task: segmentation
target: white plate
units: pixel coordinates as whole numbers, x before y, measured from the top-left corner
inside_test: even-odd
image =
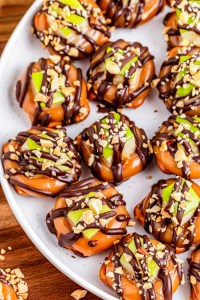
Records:
[[[48,260],[67,276],[88,290],[105,300],[112,300],[117,299],[113,291],[102,283],[98,277],[99,269],[108,252],[89,258],[73,258],[71,252],[62,248],[58,247],[56,237],[51,234],[47,229],[45,222],[46,214],[52,209],[55,199],[43,199],[19,196],[3,177],[3,172],[1,166],[1,183],[8,201],[17,219],[29,237],[36,246],[44,255]],[[41,0],[37,0],[32,6],[21,21],[8,43],[1,58],[0,71],[0,115],[1,145],[11,137],[16,135],[19,131],[28,129],[31,125],[27,115],[19,108],[14,95],[14,86],[17,80],[30,62],[36,60],[41,57],[48,57],[47,51],[43,50],[38,40],[30,34],[30,27],[33,15],[41,5]],[[167,10],[148,23],[135,29],[118,29],[112,33],[112,41],[122,37],[128,41],[138,41],[149,47],[155,58],[156,67],[158,72],[161,64],[165,57],[166,53],[166,45],[161,32],[163,27],[162,22]],[[156,91],[152,91],[143,106],[136,110],[124,109],[124,113],[131,119],[135,121],[138,126],[144,129],[150,139],[163,120],[167,118],[169,114],[161,100],[158,99],[158,95]],[[135,205],[148,193],[151,185],[159,179],[168,177],[159,171],[154,161],[146,170],[125,182],[118,187],[119,192],[123,193],[129,211],[132,217]],[[96,106],[92,102],[90,116],[84,122],[68,127],[68,135],[73,138],[87,126],[91,124],[96,120],[103,116],[96,113]],[[186,277],[186,283],[183,287],[179,287],[173,299],[189,300],[189,285],[187,277],[187,270],[188,266],[186,261],[184,265]],[[88,65],[88,60],[76,63],[76,65],[81,66],[85,75]],[[146,233],[138,223],[134,229],[137,233]],[[89,176],[89,171],[84,168],[82,178]],[[186,260],[190,253],[188,252],[179,256]],[[147,179],[147,176],[152,176],[152,179]]]

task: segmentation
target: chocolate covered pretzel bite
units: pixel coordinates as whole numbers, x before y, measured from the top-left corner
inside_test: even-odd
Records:
[[[73,142],[66,134],[65,128],[51,129],[40,127],[32,127],[29,131],[21,132],[15,137],[8,141],[3,147],[3,151],[2,160],[5,176],[14,187],[17,192],[22,195],[45,196],[49,196],[54,197],[63,189],[67,186],[77,181],[80,175],[80,159]]]
[[[114,26],[119,27],[125,27],[132,28],[144,23],[145,23],[154,17],[162,11],[165,5],[165,0],[148,0],[144,1],[134,0],[97,0],[96,2],[102,10],[104,14],[107,19],[107,23]]]
[[[166,121],[160,127],[155,134],[152,140],[153,151],[156,157],[157,163],[159,168],[165,173],[170,174],[174,174],[182,176],[189,179],[200,178],[200,158],[199,154],[200,150],[200,117],[191,117],[183,115],[179,116],[172,116]]]
[[[120,299],[129,300],[145,300],[149,299],[154,300],[172,300],[172,295],[176,290],[180,283],[184,283],[183,271],[182,270],[181,260],[176,257],[172,248],[148,237],[144,235],[143,236],[136,233],[132,233],[122,238],[120,242],[115,246],[110,254],[106,259],[100,270],[100,279],[107,285],[114,289]]]
[[[107,42],[110,36],[110,33],[103,15],[100,9],[93,0],[88,0],[49,0],[45,0],[41,9],[36,14],[34,17],[33,26],[33,32],[42,43],[48,49],[51,54],[58,54],[62,56],[67,55],[74,59],[82,58],[91,54],[100,46]]]
[[[191,257],[192,258],[188,259],[189,267],[189,276],[191,288],[191,291],[190,300],[196,300],[200,299],[200,245],[198,245],[198,247],[192,252]]]
[[[200,188],[196,183],[186,180],[180,176],[175,178],[166,180],[161,180],[152,186],[150,193],[146,196],[142,202],[135,207],[134,213],[137,220],[139,221],[146,231],[152,233],[155,238],[161,242],[171,245],[178,253],[186,251],[195,244],[200,242]]]
[[[168,110],[174,114],[179,114],[184,113],[188,115],[200,115],[200,47],[193,45],[188,46],[190,47],[177,47],[171,50],[168,54],[166,59],[162,65],[161,68],[157,85],[159,92],[159,96],[164,102]]]
[[[100,181],[95,178],[89,178],[74,184],[60,193],[53,209],[47,216],[46,220],[49,231],[57,236],[59,245],[68,249],[80,256],[90,256],[101,252],[109,248],[127,232],[126,227],[129,219],[129,215],[126,209],[126,204],[121,194],[119,194],[112,184]]]
[[[86,165],[91,169],[91,173],[100,180],[111,182],[118,184],[141,171],[147,166],[148,160],[148,142],[144,130],[137,128],[134,122],[130,121],[126,116],[119,113],[111,112],[106,116],[81,132],[76,139],[77,140],[78,148]]]
[[[92,58],[90,67],[88,71],[88,77],[89,99],[101,102],[105,101],[115,107],[121,107],[126,106],[131,108],[135,108],[141,105],[150,91],[150,85],[155,75],[155,68],[153,60],[153,56],[149,53],[148,48],[143,46],[139,43],[136,42],[132,43],[120,39],[115,42],[108,42],[95,53]]]
[[[200,19],[199,15],[200,5],[199,1],[181,0],[172,1],[173,12],[167,14],[164,20],[164,25],[166,26],[163,32],[168,45],[168,50],[176,46],[183,45],[188,45],[194,42],[199,45],[200,43]]]
[[[77,68],[67,60],[62,60],[60,56],[56,55],[52,55],[47,59],[41,58],[39,61],[31,63],[22,77],[17,83],[16,90],[16,97],[19,104],[29,115],[32,125],[40,125],[44,126],[55,127],[58,125],[70,125],[68,124],[79,122],[85,119],[88,115],[90,110],[87,98],[87,89],[86,84],[83,78],[81,69]]]

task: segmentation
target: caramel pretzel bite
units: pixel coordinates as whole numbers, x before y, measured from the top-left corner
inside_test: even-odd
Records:
[[[68,124],[79,122],[85,119],[88,115],[90,110],[87,98],[87,89],[86,84],[83,78],[81,69],[77,68],[70,63],[69,60],[62,60],[60,56],[56,55],[52,55],[47,59],[41,58],[38,62],[31,63],[22,77],[17,83],[16,90],[16,97],[19,104],[29,115],[32,125],[40,125],[44,126],[55,127],[58,125],[70,125]]]
[[[2,271],[4,270],[0,270],[0,299],[11,300],[18,300],[18,298],[14,290],[13,286],[6,278],[6,276],[4,272]]]
[[[132,28],[144,23],[145,23],[154,17],[162,11],[165,5],[165,0],[148,0],[144,1],[134,0],[97,0],[96,2],[102,10],[105,15],[108,24],[118,27],[125,27]]]
[[[159,96],[164,102],[166,106],[169,111],[176,115],[183,113],[194,116],[195,115],[200,115],[200,73],[200,47],[196,47],[195,45],[192,45],[188,47],[177,47],[171,50],[168,54],[166,59],[162,65],[159,76],[159,81],[157,85],[159,92]]]
[[[65,128],[51,129],[40,127],[32,127],[29,131],[21,132],[15,137],[8,141],[3,147],[3,153],[2,160],[5,176],[10,182],[18,193],[23,195],[44,196],[49,196],[54,197],[63,189],[67,186],[78,180],[80,173],[80,158],[75,148],[73,141],[66,134]]]
[[[145,236],[134,233],[124,236],[119,243],[115,245],[112,251],[103,264],[100,271],[100,279],[107,285],[113,288],[118,295],[120,299],[129,300],[144,300],[148,299],[155,300],[172,300],[172,295],[176,290],[180,283],[184,283],[181,261],[175,256],[173,249],[169,246],[158,242]]]
[[[193,245],[200,242],[200,187],[193,182],[185,180],[181,177],[177,177],[169,180],[161,180],[152,186],[150,193],[146,196],[142,202],[135,207],[134,213],[136,218],[146,230],[148,232],[152,233],[155,238],[161,242],[168,244],[174,247],[177,253],[186,251]]]
[[[129,219],[129,215],[126,209],[126,204],[121,194],[119,194],[112,184],[100,181],[95,178],[89,178],[74,184],[60,193],[53,210],[47,215],[47,225],[51,233],[55,234],[57,236],[59,245],[68,249],[80,256],[90,256],[101,252],[109,248],[126,233],[126,227]]]
[[[88,0],[49,0],[51,1],[45,0],[41,9],[35,14],[33,22],[33,31],[36,36],[49,51],[52,54],[58,54],[62,56],[67,55],[74,59],[79,59],[88,56],[96,50],[100,46],[107,42],[110,36],[110,33],[103,15],[100,9],[93,0]]]
[[[169,50],[170,49],[178,45],[187,46],[191,43],[195,43],[199,45],[200,43],[200,19],[199,15],[200,5],[199,1],[182,0],[170,1],[173,8],[172,12],[168,14],[164,20],[164,25],[166,26],[163,33],[167,42]]]
[[[149,161],[148,158],[148,141],[145,132],[141,129],[137,128],[134,122],[130,121],[126,116],[119,113],[111,112],[105,117],[91,125],[89,128],[84,129],[82,133],[80,133],[76,139],[77,140],[78,148],[86,165],[90,168],[93,175],[101,180],[111,182],[118,184],[143,170],[147,165]]]
[[[136,42],[132,43],[120,39],[115,42],[108,42],[95,53],[92,58],[90,67],[88,71],[88,78],[89,98],[92,100],[105,101],[116,107],[121,107],[125,106],[131,108],[135,108],[142,105],[151,88],[150,85],[155,75],[155,68],[153,60],[153,56],[149,53],[148,48],[143,46],[139,43]]]
[[[200,158],[199,154],[200,148],[200,128],[199,130],[200,118],[198,117],[190,117],[183,114],[179,116],[172,116],[166,121],[162,124],[155,134],[152,140],[153,151],[156,157],[158,166],[164,173],[170,174],[174,174],[182,176],[189,179],[200,178]]]
[[[190,300],[196,300],[200,299],[200,245],[198,245],[198,247],[192,252],[191,257],[188,261],[189,265],[189,276],[191,287],[191,291]]]

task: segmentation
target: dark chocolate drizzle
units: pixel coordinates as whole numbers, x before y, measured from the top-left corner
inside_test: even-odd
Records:
[[[186,182],[183,178],[178,176],[175,180],[174,186],[172,192],[173,193],[181,192],[182,194],[181,199],[178,203],[176,219],[177,219],[177,224],[173,223],[172,219],[175,215],[169,210],[173,206],[176,201],[170,196],[168,203],[163,210],[163,204],[162,193],[163,189],[167,187],[167,184],[165,180],[161,180],[156,184],[153,185],[150,193],[148,197],[149,201],[148,202],[147,210],[143,211],[145,223],[144,227],[146,231],[151,233],[160,241],[166,243],[166,239],[165,235],[168,230],[173,231],[172,240],[170,241],[170,245],[176,248],[185,248],[186,251],[192,246],[194,239],[195,227],[191,229],[193,225],[195,225],[197,219],[200,212],[200,204],[196,209],[192,217],[185,224],[181,224],[184,214],[185,209],[180,205],[186,201],[184,193],[189,191],[189,188]],[[153,207],[158,207],[161,209],[155,212],[151,211]],[[143,201],[139,206],[142,211]],[[183,187],[182,184],[182,180],[184,180]],[[185,240],[188,243],[184,243]]]
[[[200,151],[200,138],[194,134],[191,130],[184,128],[183,128],[181,132],[184,136],[177,136],[175,133],[176,128],[174,127],[176,123],[177,128],[180,123],[176,122],[176,116],[170,116],[169,119],[162,124],[161,128],[165,127],[165,130],[160,131],[160,127],[157,131],[154,136],[152,140],[152,146],[161,146],[162,142],[166,141],[167,149],[171,156],[175,158],[175,154],[178,149],[177,145],[178,143],[182,145],[184,147],[186,155],[190,155],[192,159],[193,160],[188,162],[184,161],[183,162],[182,170],[183,174],[183,177],[188,178],[190,178],[190,164],[194,162],[200,163],[200,155],[195,153],[193,153],[192,147],[191,147],[189,138],[193,141],[198,148],[198,151]],[[183,116],[180,118],[182,118],[189,122],[194,126],[195,126],[199,129],[199,121],[195,120],[193,117],[187,116]]]
[[[101,128],[101,120],[96,122],[90,127],[85,129],[81,134],[82,139],[84,142],[89,141],[92,146],[91,149],[95,156],[94,161],[90,168],[93,175],[98,178],[100,177],[102,166],[101,167],[100,157],[103,152],[103,148],[98,141],[99,138],[103,138],[100,132]],[[147,143],[147,138],[145,133],[141,128],[140,130],[142,138],[137,134],[137,128],[134,122],[130,121],[126,116],[118,113],[121,116],[119,121],[122,123],[122,127],[124,123],[130,128],[134,135],[136,145],[136,149],[135,151],[138,155],[141,161],[144,169],[148,162],[148,149],[143,147],[143,143]],[[122,155],[123,148],[125,143],[119,138],[119,141],[113,145],[113,159],[111,167],[113,174],[115,184],[118,184],[123,181],[123,162]],[[107,115],[108,122],[107,124],[111,127],[108,129],[109,135],[113,129],[115,125],[113,122],[114,118],[114,113],[112,112]],[[94,138],[94,134],[98,134],[98,139],[96,139]],[[98,130],[95,131],[95,125]]]
[[[89,178],[72,185],[68,188],[63,190],[59,195],[59,197],[69,198],[73,200],[73,202],[70,206],[54,209],[47,215],[46,220],[47,226],[50,232],[56,235],[57,231],[54,222],[54,220],[61,217],[66,218],[69,212],[74,210],[78,210],[82,208],[82,204],[85,203],[85,196],[92,192],[101,192],[114,186],[109,183],[103,183],[94,178]],[[97,219],[95,216],[95,222],[89,225],[81,221],[75,226],[82,225],[84,228],[84,230],[92,228],[98,229],[106,235],[123,235],[127,233],[126,228],[116,228],[118,227],[111,228],[104,226],[100,225],[99,219],[104,219],[115,218],[119,222],[126,222],[126,225],[129,220],[129,215],[118,215],[115,209],[120,206],[126,206],[123,196],[117,193],[109,198],[101,198],[103,204],[106,204],[111,210],[105,213],[99,215]],[[77,234],[73,230],[65,235],[61,234],[58,238],[58,242],[61,247],[66,247],[76,242],[79,238],[83,236],[83,233],[81,232]],[[94,247],[98,244],[98,240],[91,240],[87,243],[90,247]],[[76,201],[76,198],[80,197],[81,196],[80,200]],[[88,207],[86,205],[84,208]]]
[[[56,91],[51,91],[50,89],[47,72],[50,69],[55,71],[55,67],[59,67],[62,73],[66,78],[65,87],[70,87],[69,74],[69,70],[66,72],[65,67],[66,62],[64,60],[60,60],[57,64],[49,63],[47,59],[41,58],[38,63],[39,63],[40,67],[35,70],[35,63],[31,63],[27,69],[25,77],[24,84],[19,80],[16,86],[16,98],[19,103],[20,107],[23,107],[24,101],[31,83],[32,77],[32,73],[39,71],[43,71],[43,81],[41,87],[40,93],[48,97],[48,100],[46,104],[47,109],[53,107],[53,96]],[[81,84],[78,86],[73,86],[75,90],[72,94],[74,98],[72,102],[70,96],[65,97],[64,103],[60,104],[62,106],[64,113],[64,118],[62,121],[63,126],[68,125],[76,122],[76,118],[79,113],[81,107],[80,103],[82,91],[82,82],[83,78],[81,69],[79,67],[76,71],[77,75],[77,80]],[[33,126],[38,125],[47,126],[54,120],[51,120],[51,115],[47,112],[41,107],[41,102],[36,102],[36,106],[35,111],[33,117],[32,124]],[[42,92],[44,87],[45,87],[46,92]]]
[[[83,7],[86,13],[86,16],[79,8],[69,6],[62,3],[58,1],[52,0],[47,2],[37,14],[45,13],[47,16],[49,13],[49,6],[55,2],[59,4],[59,8],[63,9],[64,7],[68,7],[70,13],[83,17],[87,20],[90,31],[88,34],[84,33],[82,29],[77,25],[75,25],[68,21],[65,27],[73,30],[75,35],[79,36],[83,40],[82,44],[69,42],[69,40],[58,35],[54,32],[47,33],[42,31],[38,31],[35,26],[34,21],[33,23],[34,33],[41,42],[44,43],[44,37],[49,37],[50,38],[47,46],[55,52],[58,52],[61,56],[65,55],[69,55],[70,48],[76,48],[81,55],[85,56],[89,55],[96,50],[99,45],[97,40],[92,38],[98,33],[103,35],[109,38],[110,36],[110,32],[108,28],[104,17],[100,13],[96,15],[94,23],[94,18],[93,14],[95,9],[90,5],[89,5],[83,1],[79,1]],[[53,42],[56,40],[60,43],[58,44],[64,45],[64,49],[60,50],[56,50]],[[65,20],[58,17],[54,17],[56,21],[63,21]],[[93,49],[88,51],[88,46]]]
[[[154,77],[154,74],[150,75],[145,84],[143,83],[138,89],[134,91],[130,90],[130,85],[129,81],[133,73],[138,69],[143,68],[145,64],[154,58],[149,52],[147,47],[143,47],[141,44],[136,42],[132,43],[127,43],[127,45],[122,47],[121,44],[124,43],[124,40],[120,39],[115,42],[108,42],[95,53],[92,60],[95,60],[96,57],[100,56],[90,67],[87,73],[89,82],[92,85],[91,90],[95,96],[97,101],[104,102],[106,101],[105,96],[107,92],[114,84],[113,80],[115,75],[110,74],[108,71],[97,71],[100,66],[105,63],[106,59],[113,56],[116,51],[120,50],[128,51],[124,56],[123,60],[119,60],[122,64],[120,68],[122,68],[131,60],[137,55],[127,49],[135,48],[133,49],[140,48],[140,54],[137,61],[128,71],[127,76],[124,76],[124,81],[122,84],[123,87],[117,90],[114,98],[112,104],[109,103],[110,106],[117,107],[122,107],[127,104],[133,101],[144,91],[149,88],[150,84]],[[93,89],[94,83],[101,81],[98,87],[97,91]],[[114,49],[107,54],[106,51],[109,46]]]
[[[172,280],[167,267],[168,261],[171,259],[177,272],[179,279],[179,283],[183,280],[183,275],[182,266],[176,262],[176,257],[174,251],[170,246],[166,245],[162,251],[164,255],[162,258],[158,258],[156,246],[152,244],[149,238],[145,235],[142,236],[136,233],[133,233],[123,237],[119,243],[115,245],[113,250],[111,259],[114,264],[115,269],[124,265],[121,265],[120,258],[123,252],[132,257],[130,263],[134,271],[134,275],[129,274],[127,275],[125,270],[125,274],[121,275],[114,272],[114,283],[112,286],[122,300],[123,298],[123,292],[122,287],[121,276],[127,276],[128,279],[137,283],[140,284],[141,296],[143,300],[156,300],[156,292],[152,280],[150,280],[146,258],[147,255],[150,255],[160,268],[156,277],[161,279],[163,284],[162,290],[164,299],[168,300],[172,300]],[[138,253],[143,253],[145,257],[140,260],[140,265],[139,265],[135,255],[128,247],[128,245],[133,238]],[[151,282],[151,287],[144,289],[144,283]],[[145,249],[141,242],[142,238],[145,246]]]
[[[58,133],[46,128],[42,127],[34,127],[34,126],[30,129],[34,130],[35,129],[38,133],[29,132],[29,131],[19,133],[16,138],[17,145],[16,152],[10,151],[3,154],[2,159],[3,165],[6,160],[17,162],[18,164],[17,168],[4,169],[5,172],[9,177],[10,182],[14,185],[23,188],[49,196],[55,196],[51,192],[43,191],[39,188],[34,188],[21,182],[14,177],[18,175],[23,175],[32,178],[38,175],[46,176],[50,178],[54,178],[69,185],[76,181],[80,175],[80,158],[77,152],[72,140],[66,135],[66,130],[63,128],[58,129],[57,128],[58,132],[63,132],[63,141],[64,145],[61,151],[62,153],[73,152],[73,156],[62,165],[71,169],[68,171],[63,171],[55,166],[51,166],[46,168],[47,169],[42,170],[42,163],[38,160],[34,150],[22,150],[21,148],[28,138],[34,141],[40,146],[41,146],[40,140],[50,140],[53,145],[53,149],[57,146],[57,142],[60,138]],[[41,156],[39,157],[56,162],[60,159],[60,156],[40,150],[39,151]],[[50,138],[48,138],[39,136],[39,135],[45,132]],[[18,158],[18,160],[12,158],[14,153]],[[74,174],[70,171],[74,168]]]

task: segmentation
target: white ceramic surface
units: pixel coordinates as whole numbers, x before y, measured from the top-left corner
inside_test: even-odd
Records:
[[[0,167],[1,175],[1,183],[8,201],[17,219],[27,234],[36,246],[46,257],[54,265],[67,276],[88,290],[105,300],[116,300],[114,292],[103,284],[98,277],[98,272],[101,265],[108,252],[89,258],[72,258],[72,253],[62,248],[58,247],[56,238],[47,229],[45,222],[46,215],[53,206],[55,199],[41,199],[30,197],[25,197],[19,196],[3,177],[2,167]],[[19,131],[28,129],[31,125],[27,115],[19,108],[14,95],[14,86],[16,81],[30,62],[36,60],[41,57],[47,57],[48,53],[41,46],[39,41],[30,34],[30,27],[33,15],[40,6],[42,0],[37,0],[26,14],[20,23],[9,41],[1,58],[0,69],[0,139],[1,145],[11,137],[16,135]],[[156,68],[158,73],[161,64],[166,54],[166,45],[162,35],[162,21],[166,13],[167,9],[162,13],[148,23],[135,29],[118,29],[112,33],[112,40],[123,38],[129,41],[138,41],[147,46],[155,57]],[[163,120],[170,116],[161,100],[159,100],[157,91],[152,91],[143,106],[136,110],[124,109],[123,112],[131,119],[135,121],[138,126],[144,128],[150,139]],[[126,201],[129,212],[133,217],[133,210],[136,204],[148,193],[150,186],[158,180],[167,177],[158,170],[154,160],[147,169],[119,186],[118,190],[123,194]],[[102,117],[102,114],[96,114],[97,109],[95,104],[91,103],[91,111],[90,115],[84,122],[68,127],[68,135],[73,138],[84,128],[92,123],[96,120]],[[173,298],[174,299],[189,300],[189,285],[187,277],[187,258],[191,254],[188,252],[179,256],[185,260],[184,268],[186,276],[186,284],[178,289]],[[88,65],[88,60],[80,61],[76,65],[81,66],[85,75]],[[130,232],[134,230],[139,233],[146,233],[138,223],[134,228],[130,229]],[[89,172],[83,166],[82,171],[82,178],[89,176]],[[151,180],[148,176],[152,176]]]

